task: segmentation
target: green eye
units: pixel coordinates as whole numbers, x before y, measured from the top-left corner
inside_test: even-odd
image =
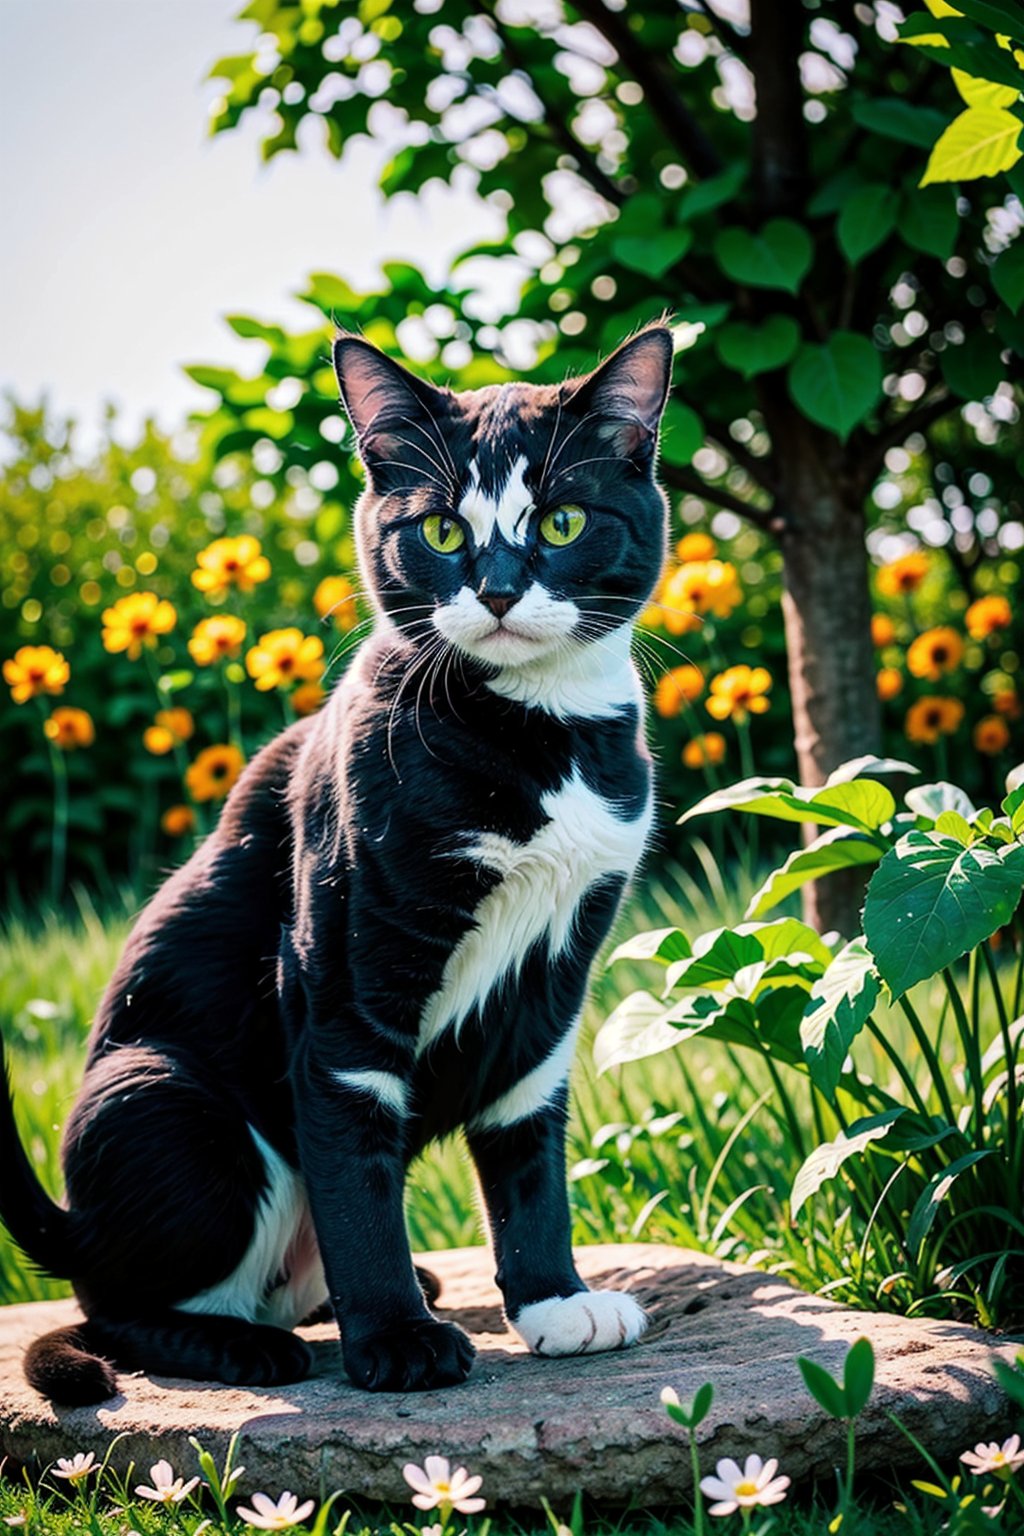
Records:
[[[438,515],[430,515],[421,524],[424,538],[429,546],[439,553],[448,554],[456,552],[465,542],[465,535],[459,524],[449,518]]]
[[[539,531],[543,540],[550,545],[557,547],[563,547],[575,541],[583,531],[587,522],[587,515],[580,506],[572,504],[566,504],[547,514],[540,522]]]

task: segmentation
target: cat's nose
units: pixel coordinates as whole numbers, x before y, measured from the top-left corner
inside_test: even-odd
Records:
[[[480,593],[479,599],[499,620],[511,609],[518,599],[517,595],[507,595]]]

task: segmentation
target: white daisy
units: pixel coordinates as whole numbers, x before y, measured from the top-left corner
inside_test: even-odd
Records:
[[[408,1463],[403,1469],[404,1478],[415,1491],[411,1502],[418,1508],[425,1511],[441,1506],[447,1506],[460,1513],[467,1514],[477,1513],[485,1507],[485,1499],[472,1497],[482,1485],[482,1477],[469,1475],[466,1469],[461,1467],[452,1472],[447,1457],[427,1456],[423,1468]]]
[[[149,1473],[153,1486],[141,1485],[136,1487],[135,1492],[138,1496],[152,1501],[169,1505],[181,1503],[199,1483],[199,1477],[195,1476],[186,1482],[181,1477],[177,1477],[169,1462],[162,1460],[152,1466]]]
[[[314,1500],[310,1499],[299,1505],[296,1495],[289,1491],[284,1491],[276,1502],[263,1492],[252,1494],[253,1510],[238,1505],[237,1513],[250,1527],[262,1530],[275,1531],[288,1529],[303,1522],[314,1510]]]
[[[74,1484],[87,1478],[96,1468],[94,1452],[87,1453],[76,1453],[73,1458],[58,1458],[53,1469],[53,1475]]]
[[[703,1477],[700,1484],[701,1491],[708,1497],[717,1500],[710,1508],[710,1514],[717,1516],[730,1515],[743,1508],[772,1505],[783,1501],[792,1480],[786,1476],[777,1477],[778,1461],[773,1458],[765,1462],[755,1453],[747,1457],[742,1470],[733,1459],[721,1459],[716,1466],[716,1475]]]
[[[992,1474],[1009,1478],[1024,1462],[1024,1452],[1021,1448],[1021,1438],[1019,1434],[1013,1434],[1000,1445],[996,1442],[975,1444],[974,1450],[962,1453],[960,1459],[975,1475]]]

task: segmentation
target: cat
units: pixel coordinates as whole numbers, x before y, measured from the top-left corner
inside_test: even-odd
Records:
[[[426,383],[355,334],[335,339],[334,366],[367,478],[354,515],[361,574],[376,623],[320,714],[292,725],[256,755],[227,800],[216,829],[143,909],[97,1012],[81,1089],[63,1136],[66,1208],[43,1192],[16,1133],[10,1093],[0,1093],[0,1218],[35,1265],[72,1283],[86,1320],[35,1340],[24,1358],[28,1381],[60,1404],[98,1403],[117,1391],[117,1368],[246,1385],[284,1385],[308,1374],[312,1354],[294,1326],[334,1309],[348,1379],[365,1390],[424,1390],[463,1382],[475,1356],[467,1334],[431,1311],[431,1280],[413,1269],[402,1213],[406,1169],[427,1143],[463,1127],[481,1186],[508,1323],[538,1355],[619,1349],[642,1335],[646,1314],[629,1294],[588,1290],[574,1269],[565,1170],[567,1085],[589,968],[647,843],[652,821],[651,760],[645,744],[642,689],[631,659],[631,626],[655,586],[665,554],[668,506],[655,478],[658,430],[672,375],[672,332],[660,322],[636,333],[590,374],[553,387],[511,383],[458,393]]]

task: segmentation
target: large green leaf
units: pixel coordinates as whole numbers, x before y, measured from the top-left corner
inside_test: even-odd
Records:
[[[622,960],[656,960],[666,965],[692,953],[689,941],[678,928],[670,927],[636,934],[615,949],[607,962],[609,966]]]
[[[833,1179],[850,1157],[862,1154],[871,1143],[883,1139],[891,1127],[906,1111],[901,1107],[894,1107],[852,1123],[848,1132],[841,1132],[835,1140],[821,1144],[807,1157],[795,1177],[791,1192],[791,1215],[795,1219],[803,1205],[827,1181]]]
[[[997,294],[1015,315],[1024,303],[1024,238],[1018,237],[1015,243],[1000,255],[991,269],[991,280]]]
[[[848,760],[841,764],[829,774],[826,780],[826,787],[865,777],[876,778],[880,775],[895,774],[915,776],[921,771],[913,765],[902,760],[891,758],[881,758],[872,754],[868,754],[857,758]]]
[[[822,345],[805,344],[789,368],[789,388],[794,402],[809,419],[833,432],[845,442],[855,427],[868,416],[881,395],[882,367],[880,355],[868,338],[851,332],[837,331]]]
[[[856,779],[843,783],[814,788],[797,787],[790,780],[752,778],[712,793],[687,810],[679,819],[680,824],[696,816],[724,810],[736,810],[751,814],[765,815],[782,821],[813,822],[827,826],[847,825],[865,831],[874,831],[890,819],[895,811],[895,799],[884,785],[868,779]]]
[[[782,966],[772,972],[773,962],[789,962],[791,967],[804,968],[811,977],[819,974],[832,962],[832,955],[817,932],[796,918],[787,917],[764,923],[748,922],[731,929],[716,929],[704,934],[695,942],[692,956],[679,959],[669,965],[665,979],[665,993],[680,985],[719,988],[731,983],[746,996],[752,995],[767,974],[780,979],[785,975]]]
[[[638,992],[630,995],[617,1007],[595,1037],[593,1049],[594,1061],[600,1074],[627,1062],[655,1055],[682,1044],[697,1035],[710,1033],[727,1043],[757,1047],[755,1008],[745,999],[699,994],[683,998],[667,1009],[647,993]]]
[[[937,109],[892,97],[863,100],[853,103],[852,114],[854,121],[863,127],[883,137],[929,150],[949,120]]]
[[[812,264],[814,249],[810,234],[801,226],[790,219],[772,219],[754,234],[738,226],[723,230],[716,236],[713,247],[716,260],[727,276],[746,286],[783,290],[795,294]]]
[[[841,826],[828,829],[805,847],[796,850],[788,857],[783,865],[772,872],[752,898],[745,913],[748,918],[758,918],[771,910],[790,894],[811,880],[817,879],[841,869],[872,864],[881,858],[883,850],[874,841],[852,828]]]
[[[838,244],[851,265],[855,265],[865,256],[882,244],[896,225],[899,202],[896,192],[884,183],[867,183],[859,188],[846,199],[839,215],[836,228]]]
[[[922,187],[937,182],[961,181],[993,176],[1012,167],[1021,157],[1018,141],[1022,130],[1021,120],[1008,110],[1001,108],[969,107],[953,120],[934,147],[921,182]]]
[[[916,189],[905,196],[899,220],[899,233],[910,247],[943,260],[952,256],[956,244],[960,223],[953,191],[948,187],[934,186]]]
[[[800,333],[798,324],[791,316],[773,315],[759,325],[750,325],[736,322],[725,325],[715,335],[715,346],[722,361],[748,379],[762,373],[782,367],[791,359],[799,343]]]
[[[947,781],[914,786],[905,793],[904,800],[906,805],[917,817],[930,824],[918,829],[928,831],[941,814],[950,811],[957,812],[969,820],[976,814],[976,808],[965,791]]]
[[[863,938],[859,937],[850,942],[839,952],[826,972],[815,984],[806,1006],[801,1026],[801,1042],[812,1079],[830,1100],[835,1093],[850,1046],[865,1024],[877,1000],[880,990],[872,959]]]
[[[864,916],[865,935],[878,971],[896,999],[921,980],[936,974],[1010,921],[1024,888],[1024,845],[1017,844],[995,850],[979,844],[965,849],[957,840],[934,832],[913,831],[905,835],[884,857],[868,887]]]
[[[694,456],[703,444],[705,436],[704,426],[699,417],[690,407],[675,399],[669,399],[663,417],[661,444],[661,455],[668,463],[684,466],[690,464]]]
[[[955,1160],[931,1178],[916,1203],[911,1215],[907,1230],[906,1245],[911,1258],[916,1262],[920,1255],[920,1248],[934,1223],[942,1203],[948,1196],[959,1176],[991,1153],[991,1149],[972,1151]]]
[[[644,235],[622,235],[612,239],[611,246],[612,254],[621,264],[645,276],[660,278],[684,256],[692,243],[693,233],[689,228],[660,230]]]

